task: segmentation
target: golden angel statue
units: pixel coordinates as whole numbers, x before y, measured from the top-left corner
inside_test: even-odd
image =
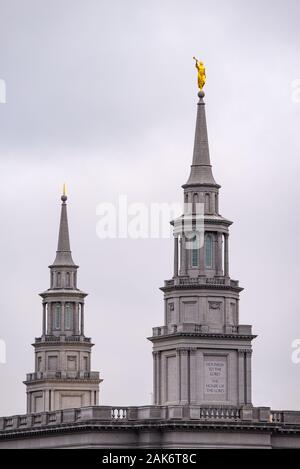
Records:
[[[195,65],[198,71],[198,86],[200,90],[202,90],[205,84],[206,80],[205,66],[204,66],[203,62],[199,61],[194,56],[193,58],[196,62],[196,64]]]

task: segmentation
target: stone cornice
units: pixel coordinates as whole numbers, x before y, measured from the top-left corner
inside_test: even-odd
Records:
[[[85,298],[88,294],[78,289],[79,290],[71,289],[49,289],[39,294],[42,298],[53,297],[76,297]]]
[[[251,341],[257,337],[257,335],[248,334],[228,333],[214,333],[192,332],[184,332],[181,331],[173,333],[165,334],[155,336],[147,337],[149,341],[153,342],[161,340],[165,340],[166,338],[179,337],[195,337],[220,339],[221,338],[233,340],[238,340],[236,339],[245,340],[251,340]],[[245,351],[247,350],[242,350]]]
[[[235,432],[243,431],[244,432],[251,432],[255,431],[262,432],[266,432],[272,434],[300,434],[300,425],[285,426],[285,424],[277,423],[228,422],[222,422],[218,421],[210,422],[195,422],[189,420],[181,421],[176,420],[167,422],[163,420],[158,420],[154,421],[145,419],[144,421],[117,421],[73,423],[62,423],[58,425],[49,426],[49,425],[32,428],[0,431],[0,440],[9,439],[18,439],[22,438],[43,436],[55,434],[75,433],[97,431],[128,431],[132,430],[135,431],[139,430],[156,429],[160,431],[180,431],[185,430],[204,431],[215,431],[217,430]]]
[[[195,290],[199,289],[203,290],[203,289],[207,290],[211,289],[218,290],[224,290],[228,291],[239,292],[243,291],[243,287],[237,287],[222,285],[218,285],[208,284],[206,285],[182,285],[166,286],[160,287],[160,290],[164,292],[169,292],[173,290],[189,290],[193,289]]]
[[[65,383],[76,384],[81,383],[98,384],[104,380],[102,379],[97,379],[91,378],[93,379],[85,378],[50,378],[48,377],[44,379],[29,380],[31,381],[26,380],[22,382],[27,385],[41,384],[42,382],[43,384],[52,383],[60,383],[58,384]]]

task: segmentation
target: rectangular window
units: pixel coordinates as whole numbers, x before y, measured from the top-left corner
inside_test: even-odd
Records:
[[[56,371],[57,369],[57,356],[49,356],[48,359],[48,370],[51,371]]]
[[[66,285],[69,289],[70,285],[70,274],[68,271],[66,274]]]
[[[41,367],[42,363],[42,357],[38,357],[37,370],[39,372],[41,371],[42,365]]]
[[[206,268],[212,268],[213,247],[213,245],[212,234],[207,234],[205,238],[205,262]]]
[[[53,329],[59,330],[61,327],[61,306],[59,303],[55,305],[54,313],[53,324]]]
[[[197,267],[198,265],[198,251],[197,249],[193,249],[192,252],[192,267]]]
[[[65,330],[71,330],[72,328],[72,305],[68,303],[65,306]]]
[[[88,357],[83,357],[83,361],[84,371],[88,371]]]
[[[198,267],[199,263],[199,247],[198,236],[196,235],[193,240],[193,247],[191,253],[191,266],[194,267]]]

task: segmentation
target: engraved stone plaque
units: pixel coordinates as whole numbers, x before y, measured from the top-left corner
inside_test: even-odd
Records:
[[[227,400],[227,358],[223,356],[206,356],[204,359],[204,393],[205,399],[216,401],[222,401]]]

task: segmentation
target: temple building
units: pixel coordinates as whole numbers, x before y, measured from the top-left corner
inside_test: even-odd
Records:
[[[300,448],[300,411],[272,410],[268,407],[256,407],[252,405],[251,372],[252,340],[256,338],[250,325],[240,324],[239,295],[242,290],[238,281],[230,277],[229,230],[232,222],[219,213],[219,185],[214,179],[209,152],[203,86],[205,82],[205,68],[199,63],[199,87],[193,159],[188,180],[183,186],[183,215],[170,223],[174,226],[174,271],[161,289],[164,295],[164,317],[161,326],[153,328],[152,335],[148,339],[153,343],[153,404],[141,406],[99,406],[99,373],[91,371],[91,340],[84,334],[84,299],[86,294],[77,288],[77,265],[73,262],[70,247],[65,193],[63,194],[57,255],[50,267],[50,288],[41,294],[43,306],[42,315],[42,336],[35,339],[35,371],[27,376],[25,383],[27,391],[27,414],[0,418],[0,448],[241,448]]]

